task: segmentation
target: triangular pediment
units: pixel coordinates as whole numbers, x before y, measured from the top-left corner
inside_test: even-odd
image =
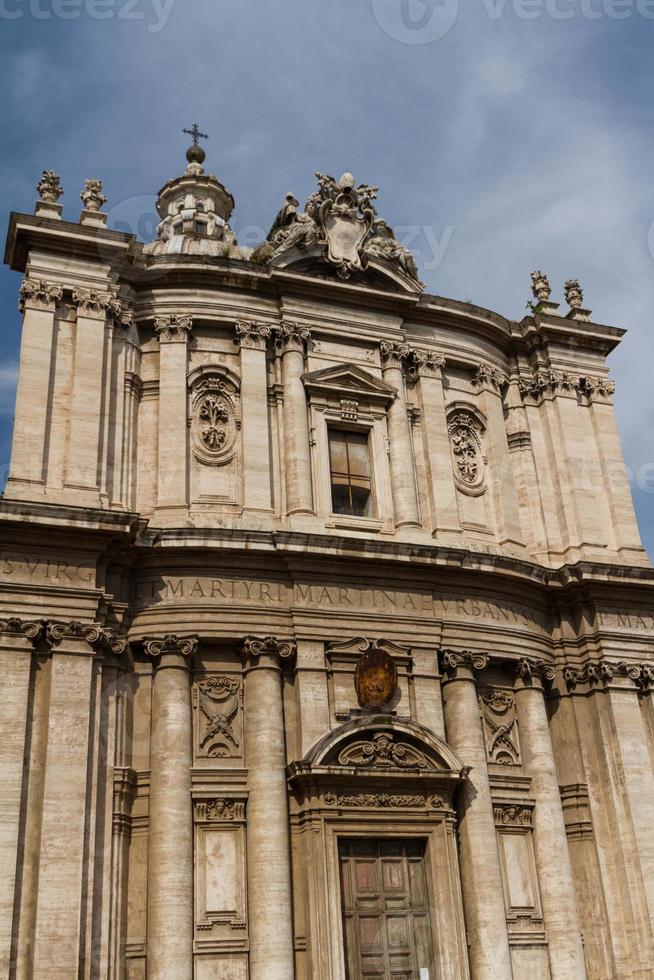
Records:
[[[331,393],[356,395],[360,398],[365,398],[382,401],[388,403],[396,397],[397,391],[392,385],[373,375],[359,366],[352,363],[344,363],[304,374],[303,381],[308,391],[322,391]]]

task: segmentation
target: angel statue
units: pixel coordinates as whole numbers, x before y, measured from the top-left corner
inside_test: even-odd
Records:
[[[317,211],[317,205],[314,194],[308,201],[303,212],[298,210],[299,201],[289,192],[285,198],[285,204],[278,213],[268,234],[267,240],[273,248],[272,257],[296,247],[308,247],[316,243],[318,238]]]

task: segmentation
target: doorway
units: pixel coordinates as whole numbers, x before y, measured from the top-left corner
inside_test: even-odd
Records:
[[[425,859],[425,845],[421,841],[381,839],[377,840],[352,839],[339,841],[339,857],[347,980],[436,980],[433,952]]]

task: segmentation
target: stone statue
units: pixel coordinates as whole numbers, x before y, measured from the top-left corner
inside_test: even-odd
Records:
[[[285,204],[279,212],[267,236],[267,240],[273,248],[272,258],[295,247],[309,247],[317,242],[319,234],[319,227],[317,223],[317,207],[312,195],[307,203],[303,212],[298,211],[299,202],[290,192],[285,199]]]
[[[378,219],[374,222],[371,234],[364,244],[364,255],[378,257],[398,264],[406,274],[420,284],[420,280],[416,263],[412,254],[404,245],[397,241],[391,228],[383,219]]]

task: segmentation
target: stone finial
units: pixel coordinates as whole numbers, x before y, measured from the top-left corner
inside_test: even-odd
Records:
[[[48,170],[44,170],[36,188],[40,199],[36,202],[35,211],[36,216],[46,217],[60,221],[63,208],[58,202],[59,198],[63,195],[64,191],[61,185],[61,178],[56,172]]]
[[[96,212],[100,210],[103,204],[107,203],[107,197],[102,193],[103,185],[101,180],[94,178],[90,178],[85,180],[84,190],[80,193],[80,197],[84,204],[86,210]]]
[[[541,270],[537,270],[531,273],[532,287],[532,291],[535,298],[540,302],[549,302],[551,295],[551,288],[549,278]]]
[[[572,310],[581,309],[583,302],[583,291],[578,280],[576,279],[570,279],[565,282],[565,293],[566,301]]]
[[[107,220],[107,215],[100,210],[103,204],[107,203],[107,198],[102,192],[103,185],[101,180],[94,178],[90,178],[85,180],[84,190],[79,194],[84,205],[84,209],[81,214],[80,220],[81,224],[97,227],[104,227]]]
[[[49,170],[44,170],[36,188],[42,202],[55,204],[64,193],[61,183],[60,175],[53,171]]]
[[[586,321],[590,319],[591,311],[583,307],[584,295],[578,279],[570,279],[565,282],[565,297],[570,309],[569,313],[567,314],[568,318]]]

